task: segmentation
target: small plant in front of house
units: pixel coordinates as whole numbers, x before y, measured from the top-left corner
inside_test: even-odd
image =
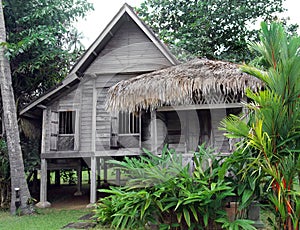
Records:
[[[164,148],[160,156],[155,155],[145,150],[145,155],[138,158],[125,158],[123,162],[115,161],[109,161],[122,169],[129,179],[126,187],[112,187],[108,189],[99,190],[110,195],[105,198],[100,199],[96,209],[96,216],[101,224],[108,224],[111,228],[120,229],[143,229],[147,228],[151,229],[155,228],[164,229],[214,229],[218,228],[237,229],[232,226],[237,226],[241,229],[256,229],[251,225],[251,221],[241,219],[230,222],[224,209],[227,197],[234,196],[232,183],[225,179],[228,164],[224,162],[223,158],[200,145],[198,152],[194,156],[195,168],[191,174],[190,165],[183,165],[182,154],[177,154],[172,150]]]

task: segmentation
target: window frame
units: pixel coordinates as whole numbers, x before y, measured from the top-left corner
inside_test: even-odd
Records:
[[[110,147],[114,149],[115,148],[141,148],[141,130],[142,126],[141,119],[141,113],[137,114],[134,114],[126,112],[115,112],[117,113],[111,115],[111,136]],[[137,138],[139,144],[135,147],[126,147],[121,144],[120,145],[121,139],[125,139],[129,138],[132,137]],[[126,114],[127,117],[130,116],[135,120],[133,124],[134,124],[134,126],[130,128],[130,123],[129,125],[125,127],[125,131],[123,130],[121,126],[123,120],[123,124],[126,119],[122,119],[120,113]],[[127,119],[128,123],[131,119]]]
[[[50,131],[50,137],[54,139],[50,140],[50,151],[59,151],[63,152],[68,151],[78,151],[79,149],[79,113],[78,109],[72,109],[74,108],[70,109],[67,109],[51,110],[51,114],[53,113],[57,113],[57,121],[53,121],[52,122],[53,118],[51,118],[50,123],[51,125],[50,130],[54,130],[54,132]],[[63,112],[71,112],[75,115],[72,116],[75,116],[73,120],[74,124],[73,125],[73,133],[60,133],[61,115],[59,115]],[[74,143],[73,148],[67,149],[60,149],[59,146],[59,138],[62,137],[73,137],[74,139]],[[51,128],[56,125],[57,128]]]
[[[70,136],[75,134],[76,120],[76,111],[72,110],[66,110],[64,111],[58,111],[58,135],[61,136]],[[65,123],[62,126],[61,122],[63,113],[65,113],[64,120],[68,120],[63,122]],[[68,113],[71,113],[71,116],[69,117],[68,118]],[[64,131],[65,132],[61,132],[62,128]],[[71,122],[71,128],[70,125],[70,120]],[[60,127],[63,126],[65,127]]]
[[[126,112],[120,111],[118,114],[118,134],[121,136],[132,135],[130,136],[138,135],[140,134],[141,122],[140,114],[137,115],[133,113]]]

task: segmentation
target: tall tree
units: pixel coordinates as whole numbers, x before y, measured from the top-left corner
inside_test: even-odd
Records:
[[[12,72],[12,79],[15,96],[19,107],[40,95],[61,81],[67,74],[71,66],[82,52],[83,48],[79,40],[80,35],[74,26],[74,22],[79,18],[85,16],[88,11],[93,9],[92,5],[85,0],[34,0],[30,1],[18,0],[10,0],[4,2],[4,13],[6,25],[7,39],[7,47],[6,54],[10,60]]]
[[[20,211],[23,213],[27,213],[31,212],[28,203],[30,200],[30,193],[27,184],[25,176],[22,153],[21,150],[19,134],[16,111],[15,103],[12,85],[10,64],[5,54],[5,49],[3,45],[6,41],[6,34],[4,17],[3,13],[3,9],[2,0],[0,0],[0,43],[2,44],[0,47],[0,77],[1,91],[3,110],[3,114],[5,127],[6,131],[9,159],[10,164],[11,186],[12,195],[11,196],[11,213],[16,213],[16,190],[19,189],[20,201]]]
[[[3,1],[1,6],[2,16],[4,12],[1,45],[2,49],[1,51],[4,69],[4,73],[12,77],[12,79],[5,78],[1,84],[4,112],[4,120],[7,137],[11,174],[12,197],[11,208],[13,214],[15,211],[15,192],[14,188],[19,187],[21,196],[21,211],[24,213],[30,212],[26,205],[30,195],[25,181],[23,181],[24,171],[23,161],[19,143],[19,136],[16,120],[14,116],[15,112],[13,106],[15,101],[18,108],[43,93],[64,78],[77,57],[84,50],[79,41],[79,35],[77,31],[73,26],[78,17],[84,17],[89,10],[93,9],[92,5],[85,0],[34,0],[30,1],[16,0]],[[9,70],[9,60],[11,65]],[[15,96],[15,100],[10,96]]]
[[[247,46],[247,42],[257,39],[257,31],[250,25],[258,20],[267,20],[273,18],[276,14],[284,11],[282,4],[283,0],[188,0],[145,0],[137,11],[139,15],[143,18],[166,43],[174,47],[187,51],[196,56],[234,61],[244,61],[251,60],[251,53]]]

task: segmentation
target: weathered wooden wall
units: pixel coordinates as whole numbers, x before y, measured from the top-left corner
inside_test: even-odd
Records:
[[[81,100],[81,108],[79,116],[80,116],[80,134],[79,132],[80,148],[79,146],[80,151],[86,152],[91,151],[92,145],[92,122],[93,100],[93,86],[94,82],[93,79],[84,79],[80,85],[81,95],[82,93]]]
[[[211,112],[212,133],[212,147],[218,151],[223,152],[228,152],[229,150],[229,144],[228,140],[224,135],[224,131],[220,130],[219,131],[220,123],[227,115],[226,110],[227,109],[212,109]]]
[[[110,149],[111,127],[111,118],[112,120],[111,114],[108,113],[105,109],[105,103],[108,89],[113,85],[122,80],[126,80],[132,77],[134,77],[138,74],[106,74],[102,75],[97,75],[96,80],[97,101],[96,122],[96,151],[98,151]]]
[[[110,40],[102,51],[101,51],[96,59],[90,66],[86,71],[86,73],[111,73],[134,72],[140,72],[151,71],[159,69],[170,65],[170,63],[144,33],[134,22],[130,19],[123,18],[119,28]]]
[[[52,122],[52,118],[51,114],[53,112],[66,111],[76,111],[76,115],[77,119],[79,119],[77,122],[77,127],[75,127],[77,134],[79,134],[80,130],[80,125],[79,127],[80,121],[81,100],[82,96],[81,93],[80,86],[77,86],[64,92],[62,96],[48,106],[46,110],[45,124],[44,129],[45,127],[45,148],[46,152],[49,152],[51,148],[50,149],[51,134],[52,130],[51,129],[53,125]],[[80,144],[78,141],[79,141],[79,135],[75,136],[76,142],[76,148],[78,148]]]
[[[50,141],[51,111],[75,110],[78,121],[77,130],[77,145],[74,151],[90,153],[97,151],[109,150],[111,146],[111,125],[112,115],[105,111],[105,102],[108,88],[120,81],[134,77],[143,73],[159,69],[171,65],[168,60],[132,19],[125,14],[115,26],[111,33],[112,37],[108,40],[106,44],[101,44],[102,48],[99,51],[98,56],[90,65],[83,74],[81,81],[74,89],[70,89],[70,92],[66,93],[52,103],[47,112],[46,146],[46,150],[50,151]]]

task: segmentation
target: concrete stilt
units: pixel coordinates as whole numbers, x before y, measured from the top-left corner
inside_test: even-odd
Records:
[[[93,206],[96,202],[96,188],[97,190],[96,183],[96,175],[97,161],[95,156],[92,156],[91,159],[91,169],[90,173],[91,175],[90,192],[90,205],[89,203],[88,208],[89,206]]]
[[[37,207],[42,208],[46,208],[51,206],[50,202],[47,201],[47,160],[45,159],[41,159],[41,173],[40,190],[40,202],[36,204]]]

